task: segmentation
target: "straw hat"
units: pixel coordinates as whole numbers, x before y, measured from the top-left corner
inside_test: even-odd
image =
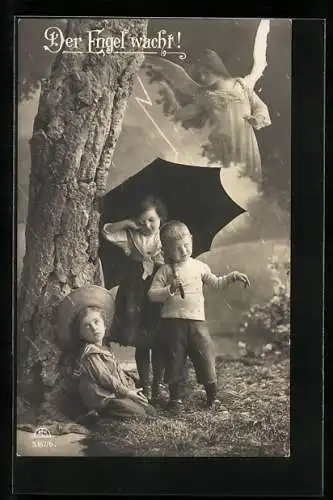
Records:
[[[98,307],[104,310],[107,321],[107,329],[112,320],[115,308],[114,304],[114,300],[110,292],[106,289],[95,285],[82,287],[75,290],[64,298],[58,307],[58,311],[57,324],[58,324],[57,333],[59,344],[63,347],[70,347],[72,343],[72,336],[71,325],[73,320],[82,309],[89,307]]]

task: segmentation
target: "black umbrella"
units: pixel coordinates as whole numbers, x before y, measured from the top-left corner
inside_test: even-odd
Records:
[[[193,257],[197,256],[209,250],[212,240],[216,233],[236,217],[244,212],[228,195],[222,187],[220,177],[220,168],[210,167],[189,166],[173,163],[158,158],[150,164],[105,195],[102,201],[102,208],[101,225],[112,222],[134,217],[133,208],[142,199],[149,194],[159,198],[166,206],[168,214],[168,219],[178,219],[184,222],[189,228],[193,235]],[[122,251],[101,237],[100,254],[105,277],[105,284],[107,288],[118,285],[126,265],[127,258]]]

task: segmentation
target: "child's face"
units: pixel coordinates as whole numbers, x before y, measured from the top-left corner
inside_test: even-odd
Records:
[[[138,218],[137,223],[140,227],[140,231],[145,235],[150,235],[155,233],[159,230],[161,222],[159,215],[157,213],[155,208],[150,208],[142,213]]]
[[[88,310],[81,319],[80,324],[80,334],[81,338],[90,343],[101,345],[104,337],[106,328],[105,325],[104,320],[100,312],[96,311],[90,311]]]
[[[171,240],[168,244],[166,250],[167,255],[173,262],[178,263],[182,263],[187,261],[191,257],[192,253],[192,238],[190,235],[176,240]]]

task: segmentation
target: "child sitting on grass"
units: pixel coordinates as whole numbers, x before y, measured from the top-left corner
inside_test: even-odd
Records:
[[[214,275],[207,264],[191,257],[192,253],[192,236],[187,226],[179,221],[171,221],[161,226],[160,237],[166,263],[159,269],[155,275],[148,293],[150,300],[163,303],[161,314],[161,320],[158,338],[165,355],[166,380],[169,386],[170,396],[170,409],[180,410],[183,406],[186,362],[188,355],[194,366],[198,382],[204,385],[207,396],[207,404],[208,408],[214,408],[220,403],[217,399],[217,380],[215,366],[215,358],[212,340],[205,322],[203,284],[219,289],[223,289],[236,281],[241,281],[246,286],[250,285],[248,278],[245,274],[235,271],[220,277]]]
[[[75,290],[62,301],[59,308],[58,336],[62,345],[76,355],[78,368],[75,374],[78,378],[78,391],[83,405],[88,412],[94,412],[98,415],[110,418],[144,417],[155,414],[155,410],[148,402],[141,389],[137,389],[133,378],[122,369],[113,352],[102,343],[107,329],[112,319],[114,306],[112,297],[109,291],[101,287],[95,286],[87,286]]]

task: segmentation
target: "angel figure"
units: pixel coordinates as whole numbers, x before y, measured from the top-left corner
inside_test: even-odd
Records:
[[[271,124],[268,108],[255,92],[253,88],[266,65],[255,61],[251,74],[243,78],[231,76],[219,56],[214,50],[206,49],[197,67],[200,78],[200,83],[193,80],[181,66],[162,58],[150,56],[146,58],[144,65],[152,81],[156,80],[156,74],[162,81],[159,93],[164,97],[164,110],[167,114],[172,115],[174,120],[182,122],[184,127],[199,126],[209,123],[212,128],[208,137],[209,143],[203,146],[204,153],[212,163],[220,163],[223,167],[242,166],[242,174],[256,181],[261,180],[261,161],[259,149],[254,129],[258,130]]]

